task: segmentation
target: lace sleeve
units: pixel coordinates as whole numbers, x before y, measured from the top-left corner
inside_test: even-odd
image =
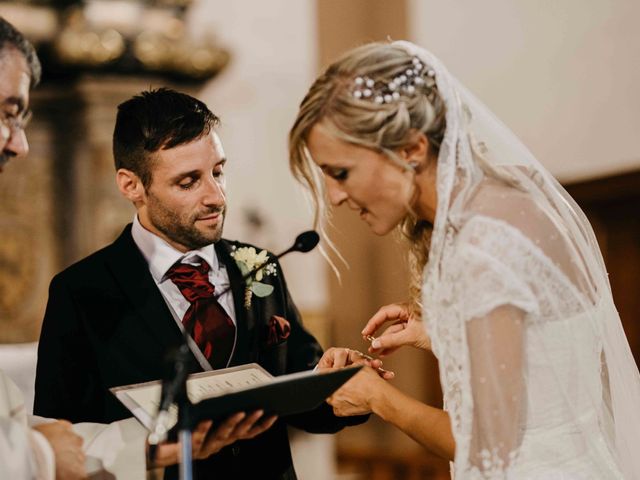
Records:
[[[453,269],[459,288],[457,310],[466,339],[468,366],[468,388],[465,429],[469,434],[459,449],[456,461],[465,473],[461,478],[484,479],[503,479],[518,451],[520,426],[524,423],[526,393],[525,382],[525,328],[528,315],[538,315],[539,301],[522,274],[520,266],[522,258],[514,258],[509,253],[516,251],[509,231],[492,231],[494,235],[487,234],[485,221],[474,221],[460,236]]]
[[[539,306],[536,296],[513,265],[506,264],[504,257],[500,257],[482,246],[471,244],[465,244],[459,251],[456,261],[457,276],[460,280],[460,292],[461,312],[464,319],[481,318],[488,314],[501,305],[513,305],[526,312],[538,314]]]
[[[514,305],[503,305],[495,308],[482,317],[471,318],[466,324],[466,331],[470,365],[470,381],[472,404],[472,416],[471,435],[467,463],[469,470],[475,473],[471,478],[503,478],[511,462],[516,456],[519,444],[519,426],[522,422],[523,408],[525,393],[523,367],[523,336],[525,312]]]

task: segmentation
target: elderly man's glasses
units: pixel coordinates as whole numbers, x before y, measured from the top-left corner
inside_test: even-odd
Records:
[[[22,114],[17,116],[9,115],[5,113],[0,114],[0,131],[2,138],[7,139],[13,134],[20,131],[24,131],[32,118],[32,114],[30,110],[28,110]]]

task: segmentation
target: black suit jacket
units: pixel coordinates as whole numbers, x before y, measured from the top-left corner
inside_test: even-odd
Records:
[[[161,379],[164,374],[164,359],[167,353],[181,345],[181,333],[150,273],[146,261],[133,241],[130,224],[114,243],[73,265],[54,277],[50,285],[49,298],[40,338],[36,379],[34,413],[42,416],[67,419],[73,422],[110,422],[130,417],[130,412],[108,391],[110,387]],[[323,353],[319,344],[303,327],[299,314],[291,299],[280,266],[276,276],[265,277],[264,281],[276,287],[272,294],[263,298],[253,296],[250,310],[244,307],[244,287],[238,267],[230,256],[232,246],[245,246],[236,242],[222,240],[216,244],[216,252],[228,271],[234,295],[237,326],[237,340],[231,366],[257,362],[275,376],[313,368]],[[281,419],[268,431],[254,439],[238,442],[205,461],[195,462],[195,478],[230,478],[295,479],[286,430],[287,423],[311,432],[332,433],[347,425],[361,423],[367,417],[337,418],[326,403],[314,411]],[[291,323],[289,338],[275,345],[267,345],[268,322],[273,315],[283,316]],[[193,373],[202,370],[193,357]]]

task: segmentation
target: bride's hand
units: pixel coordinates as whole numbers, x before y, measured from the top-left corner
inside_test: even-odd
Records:
[[[430,350],[431,346],[431,342],[429,337],[421,320],[410,313],[408,306],[403,304],[392,304],[381,307],[370,319],[362,332],[363,338],[371,337],[375,337],[376,332],[384,325],[388,323],[392,323],[383,333],[373,340],[369,349],[370,353],[379,355],[381,357],[392,353],[399,347],[406,345],[425,350]]]

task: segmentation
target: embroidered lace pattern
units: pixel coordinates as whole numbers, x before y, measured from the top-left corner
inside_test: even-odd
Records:
[[[446,235],[441,264],[436,278],[426,278],[424,288],[424,304],[430,307],[424,314],[427,329],[431,337],[434,352],[439,360],[445,407],[449,413],[456,441],[456,478],[473,479],[507,479],[509,465],[518,458],[518,448],[509,449],[502,441],[497,448],[484,448],[471,453],[474,402],[471,389],[470,355],[467,336],[467,323],[474,318],[483,317],[502,305],[512,305],[525,312],[525,323],[548,322],[577,315],[583,311],[587,302],[565,275],[536,244],[517,228],[502,220],[475,214],[457,234],[451,227]]]

